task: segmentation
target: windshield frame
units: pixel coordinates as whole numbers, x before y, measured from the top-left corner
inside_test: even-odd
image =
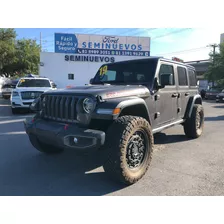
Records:
[[[16,88],[51,88],[51,85],[50,80],[46,79],[37,78],[39,79],[31,78],[21,78],[16,85]],[[23,82],[20,80],[30,80],[37,81],[41,80],[42,81],[43,80],[49,83],[49,86],[21,86],[19,85]]]

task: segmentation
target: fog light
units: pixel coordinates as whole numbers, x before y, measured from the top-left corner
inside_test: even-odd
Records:
[[[74,140],[74,144],[75,142],[77,145],[78,141],[78,140],[75,136]]]

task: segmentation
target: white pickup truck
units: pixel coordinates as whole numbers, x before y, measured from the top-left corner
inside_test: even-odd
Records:
[[[15,114],[18,110],[23,109],[29,109],[33,101],[37,98],[43,93],[49,90],[53,90],[56,89],[56,85],[51,82],[48,78],[43,78],[28,77],[24,78],[21,78],[17,84],[15,90],[14,88],[10,98],[11,104],[12,113]]]

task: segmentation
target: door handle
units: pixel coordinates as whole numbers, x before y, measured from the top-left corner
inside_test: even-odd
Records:
[[[160,99],[160,95],[155,95],[155,100],[159,100]]]
[[[179,94],[176,93],[172,94],[172,97],[178,97],[178,95]]]
[[[186,94],[185,92],[185,96],[189,96],[191,94],[187,92]]]

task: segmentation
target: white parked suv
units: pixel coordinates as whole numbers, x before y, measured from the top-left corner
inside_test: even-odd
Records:
[[[49,90],[53,90],[56,89],[56,85],[53,83],[47,78],[46,78],[24,77],[26,78],[21,78],[18,82],[15,89],[13,91],[10,98],[11,104],[12,114],[16,113],[18,110],[23,109],[29,109],[33,101],[37,98],[43,93]]]

